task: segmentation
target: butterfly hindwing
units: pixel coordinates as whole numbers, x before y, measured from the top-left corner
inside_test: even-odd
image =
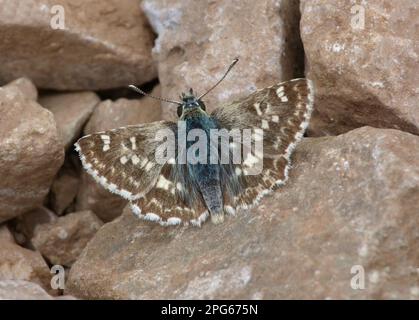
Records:
[[[263,130],[263,155],[243,153],[243,160],[241,164],[235,166],[234,172],[240,185],[239,192],[233,192],[224,189],[224,199],[225,205],[235,208],[252,206],[259,201],[261,197],[280,185],[284,184],[287,179],[291,154],[299,140],[303,137],[304,132],[307,128],[313,107],[313,90],[310,82],[305,79],[295,79],[260,90],[241,100],[214,111],[212,115],[218,122],[220,127],[228,129],[241,129]],[[262,161],[263,167],[261,174],[251,175],[246,174],[256,162],[259,166]],[[250,161],[246,161],[247,157],[252,157]],[[256,140],[257,134],[252,140]],[[226,193],[231,194],[226,197]]]
[[[181,165],[166,163],[161,170],[154,188],[141,199],[131,202],[132,211],[138,216],[143,219],[156,222],[164,226],[182,224],[190,224],[199,226],[206,220],[209,215],[208,211],[205,206],[200,197],[196,197],[192,196],[194,190],[187,183],[188,179],[181,179],[178,173]]]

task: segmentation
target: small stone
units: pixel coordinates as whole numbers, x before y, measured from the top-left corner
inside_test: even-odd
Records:
[[[50,223],[55,221],[58,217],[52,211],[45,207],[39,207],[18,217],[14,222],[14,227],[15,237],[16,239],[16,234],[23,235],[24,239],[23,243],[32,248],[33,248],[32,243],[31,245],[30,240],[33,236],[36,230],[40,225]]]
[[[50,281],[51,277],[47,263],[44,260],[39,252],[26,249],[16,244],[12,235],[5,225],[0,225],[0,281],[7,280],[25,280],[37,283],[46,289],[50,289]]]
[[[51,188],[50,197],[50,205],[54,212],[58,215],[62,215],[68,210],[66,209],[71,209],[71,206],[74,202],[79,189],[79,178],[76,173],[71,170],[67,169],[62,169],[54,181]]]
[[[27,99],[36,101],[38,98],[38,93],[37,89],[30,79],[26,78],[20,78],[15,80],[4,86],[6,88],[10,88],[12,87],[18,89]]]
[[[56,297],[52,296],[45,291],[42,287],[35,283],[27,281],[21,280],[2,280],[0,283],[0,300],[53,300],[51,299],[60,300],[75,300],[76,298],[69,296],[60,296]]]
[[[74,141],[79,137],[86,122],[92,113],[95,107],[100,101],[99,97],[93,92],[76,92],[78,93],[54,94],[44,95],[40,97],[39,102],[41,105],[49,110],[53,113],[60,135],[66,150],[73,146]]]
[[[60,265],[70,267],[78,257],[86,245],[104,223],[90,211],[81,211],[72,213],[59,218],[49,223],[39,225],[35,230],[31,241],[35,248],[41,252],[52,264]]]

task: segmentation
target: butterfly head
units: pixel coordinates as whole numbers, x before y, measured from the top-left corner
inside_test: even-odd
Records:
[[[194,111],[198,111],[205,112],[206,108],[205,104],[203,102],[200,98],[196,97],[194,93],[192,88],[191,88],[188,93],[182,93],[180,97],[181,99],[181,104],[178,106],[177,111],[178,116],[181,117],[187,113],[188,113],[193,110]]]

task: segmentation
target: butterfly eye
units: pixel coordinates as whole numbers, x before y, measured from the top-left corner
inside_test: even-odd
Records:
[[[177,111],[178,118],[179,117],[181,117],[183,111],[183,107],[182,106],[178,106]]]

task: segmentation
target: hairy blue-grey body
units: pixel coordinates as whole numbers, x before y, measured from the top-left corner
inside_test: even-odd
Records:
[[[185,164],[177,160],[177,169],[172,171],[172,174],[177,175],[171,179],[180,183],[183,187],[179,194],[182,201],[189,207],[195,207],[200,203],[204,203],[214,223],[221,223],[224,219],[224,203],[223,195],[233,198],[241,192],[241,186],[236,175],[234,173],[234,168],[232,162],[233,158],[229,150],[229,163],[220,165],[221,153],[223,149],[219,139],[218,146],[218,150],[209,149],[217,145],[211,143],[210,129],[221,129],[215,118],[205,112],[205,106],[202,101],[195,98],[193,94],[183,96],[184,103],[179,107],[178,112],[181,121],[185,121],[186,127],[186,138],[190,130],[197,129],[203,130],[206,134],[206,138],[207,155],[204,163],[199,162],[195,164],[189,163],[187,158]],[[197,141],[186,141],[186,146],[178,142],[179,135],[176,135],[176,158],[185,157],[183,154],[187,154],[189,148],[194,145]],[[218,157],[218,162],[211,164],[211,155],[214,154]]]
[[[193,185],[194,184],[200,192],[213,220],[222,219],[223,215],[223,205],[222,190],[220,174],[220,166],[218,163],[212,164],[210,159],[211,155],[210,130],[219,128],[213,119],[200,109],[193,109],[187,113],[184,119],[186,123],[186,133],[194,129],[199,129],[206,133],[206,144],[207,154],[204,163],[199,162],[195,164],[192,164],[187,161],[188,178],[189,176]],[[186,148],[188,149],[197,141],[186,141]],[[195,155],[199,158],[199,154]],[[199,153],[199,149],[196,151]]]

